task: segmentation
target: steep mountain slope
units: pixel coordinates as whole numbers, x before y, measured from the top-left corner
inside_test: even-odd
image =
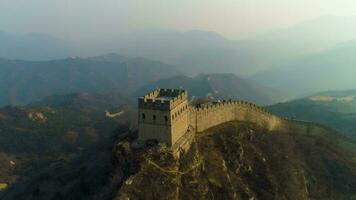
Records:
[[[281,116],[302,120],[310,121],[320,123],[333,128],[339,131],[349,137],[356,139],[356,126],[355,122],[356,118],[356,91],[331,91],[317,94],[309,97],[288,102],[276,104],[266,108],[271,112]]]
[[[196,139],[191,148],[182,158],[176,161],[167,154],[164,146],[158,146],[145,151],[136,151],[129,148],[117,148],[116,157],[118,161],[117,170],[118,176],[123,178],[123,185],[119,189],[115,199],[265,199],[353,199],[356,194],[356,168],[355,153],[343,147],[342,142],[346,140],[335,135],[331,131],[311,124],[307,125],[290,122],[288,127],[284,130],[276,130],[269,133],[262,127],[242,122],[231,122],[208,130],[197,135]],[[351,149],[355,150],[355,143],[349,142]],[[130,176],[123,176],[125,170],[130,172]],[[121,142],[121,146],[125,146],[125,142]]]
[[[66,94],[78,92],[103,92],[113,90],[121,91],[121,93],[129,93],[150,82],[180,74],[168,65],[158,62],[140,58],[125,58],[121,56],[112,54],[102,57],[97,57],[85,59],[79,58],[69,58],[64,60],[60,60],[37,62],[33,62],[14,60],[8,60],[0,59],[0,105],[10,104],[25,104],[33,101],[37,101],[47,96],[55,94]]]
[[[12,34],[0,31],[0,58],[14,59],[29,60],[42,60],[61,59],[70,56],[73,50],[73,46],[69,44],[69,42],[47,35],[39,33],[31,33],[23,35],[16,34]]]
[[[336,48],[325,52],[310,56],[305,57],[289,62],[274,70],[259,73],[251,78],[256,80],[260,83],[284,91],[288,91],[290,94],[295,96],[309,94],[327,90],[337,90],[354,89],[356,86],[356,80],[353,75],[356,74],[356,69],[354,65],[355,61],[356,45],[356,41],[352,41]]]
[[[281,93],[272,89],[265,87],[254,82],[249,80],[238,77],[233,74],[202,74],[192,78],[182,76],[178,76],[166,79],[164,79],[148,84],[144,86],[136,92],[136,96],[142,95],[153,89],[158,87],[163,88],[183,88],[188,90],[193,97],[207,97],[213,99],[222,99],[237,98],[250,101],[259,104],[269,104],[277,102],[283,99],[284,95]]]
[[[86,199],[96,195],[109,180],[109,175],[112,169],[112,147],[114,138],[129,130],[132,121],[135,121],[135,115],[131,108],[126,106],[127,100],[119,94],[79,94],[54,97],[27,107],[5,107],[0,110],[0,167],[0,184],[7,184],[7,190],[0,192],[0,199]],[[105,113],[107,111],[112,113]]]

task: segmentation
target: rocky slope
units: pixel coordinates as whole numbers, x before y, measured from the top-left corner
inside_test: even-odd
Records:
[[[289,122],[287,129],[268,132],[262,127],[242,122],[231,122],[211,129],[203,133],[198,134],[190,150],[179,160],[174,160],[166,151],[165,145],[159,145],[146,150],[136,150],[130,149],[129,143],[121,142],[116,149],[117,168],[116,175],[120,178],[122,186],[118,190],[115,200],[124,199],[351,199],[356,197],[356,161],[355,152],[349,151],[350,147],[354,148],[356,144],[336,135],[330,130],[316,126]]]

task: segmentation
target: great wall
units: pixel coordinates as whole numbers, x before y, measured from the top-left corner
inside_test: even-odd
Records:
[[[208,104],[204,104],[197,107],[190,107],[190,117],[189,124],[198,132],[202,132],[210,128],[229,121],[235,121],[233,120],[252,122],[266,127],[270,130],[274,129],[276,126],[280,125],[280,121],[281,119],[273,115],[266,111],[261,107],[249,102],[237,100],[236,101],[230,100],[229,101],[215,102]]]
[[[282,125],[282,119],[268,112],[261,107],[249,102],[237,100],[230,100],[197,105],[190,105],[188,101],[188,92],[184,90],[170,89],[157,89],[138,99],[139,108],[139,115],[138,119],[139,131],[139,141],[145,141],[153,139],[167,144],[175,154],[179,154],[179,152],[188,150],[196,133],[202,132],[210,128],[229,121],[243,121],[255,123],[265,127],[269,130],[276,129]]]

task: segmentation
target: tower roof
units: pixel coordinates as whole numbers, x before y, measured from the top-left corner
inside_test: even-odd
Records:
[[[162,108],[171,108],[188,98],[188,93],[186,90],[178,89],[156,89],[143,96],[139,98],[139,107],[155,106],[157,109],[156,105]]]

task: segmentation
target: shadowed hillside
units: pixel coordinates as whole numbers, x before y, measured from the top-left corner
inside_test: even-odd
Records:
[[[356,169],[355,152],[350,152],[348,148],[355,149],[355,143],[345,142],[351,146],[346,147],[341,141],[347,141],[335,135],[327,129],[313,125],[296,124],[290,121],[286,130],[277,130],[270,132],[261,127],[243,122],[231,122],[213,128],[198,134],[190,150],[180,160],[176,161],[167,153],[164,146],[159,146],[143,151],[131,151],[124,142],[120,142],[121,146],[127,148],[117,148],[116,158],[118,162],[116,175],[124,179],[115,199],[225,199],[353,199],[356,194]],[[128,177],[125,171],[131,173]]]
[[[113,167],[112,159],[112,146],[116,137],[126,132],[133,126],[136,116],[135,111],[126,105],[129,101],[120,94],[77,94],[61,96],[55,96],[27,107],[5,107],[0,110],[0,167],[0,184],[6,184],[8,188],[4,191],[0,190],[0,199],[87,199],[96,195],[107,183]]]

